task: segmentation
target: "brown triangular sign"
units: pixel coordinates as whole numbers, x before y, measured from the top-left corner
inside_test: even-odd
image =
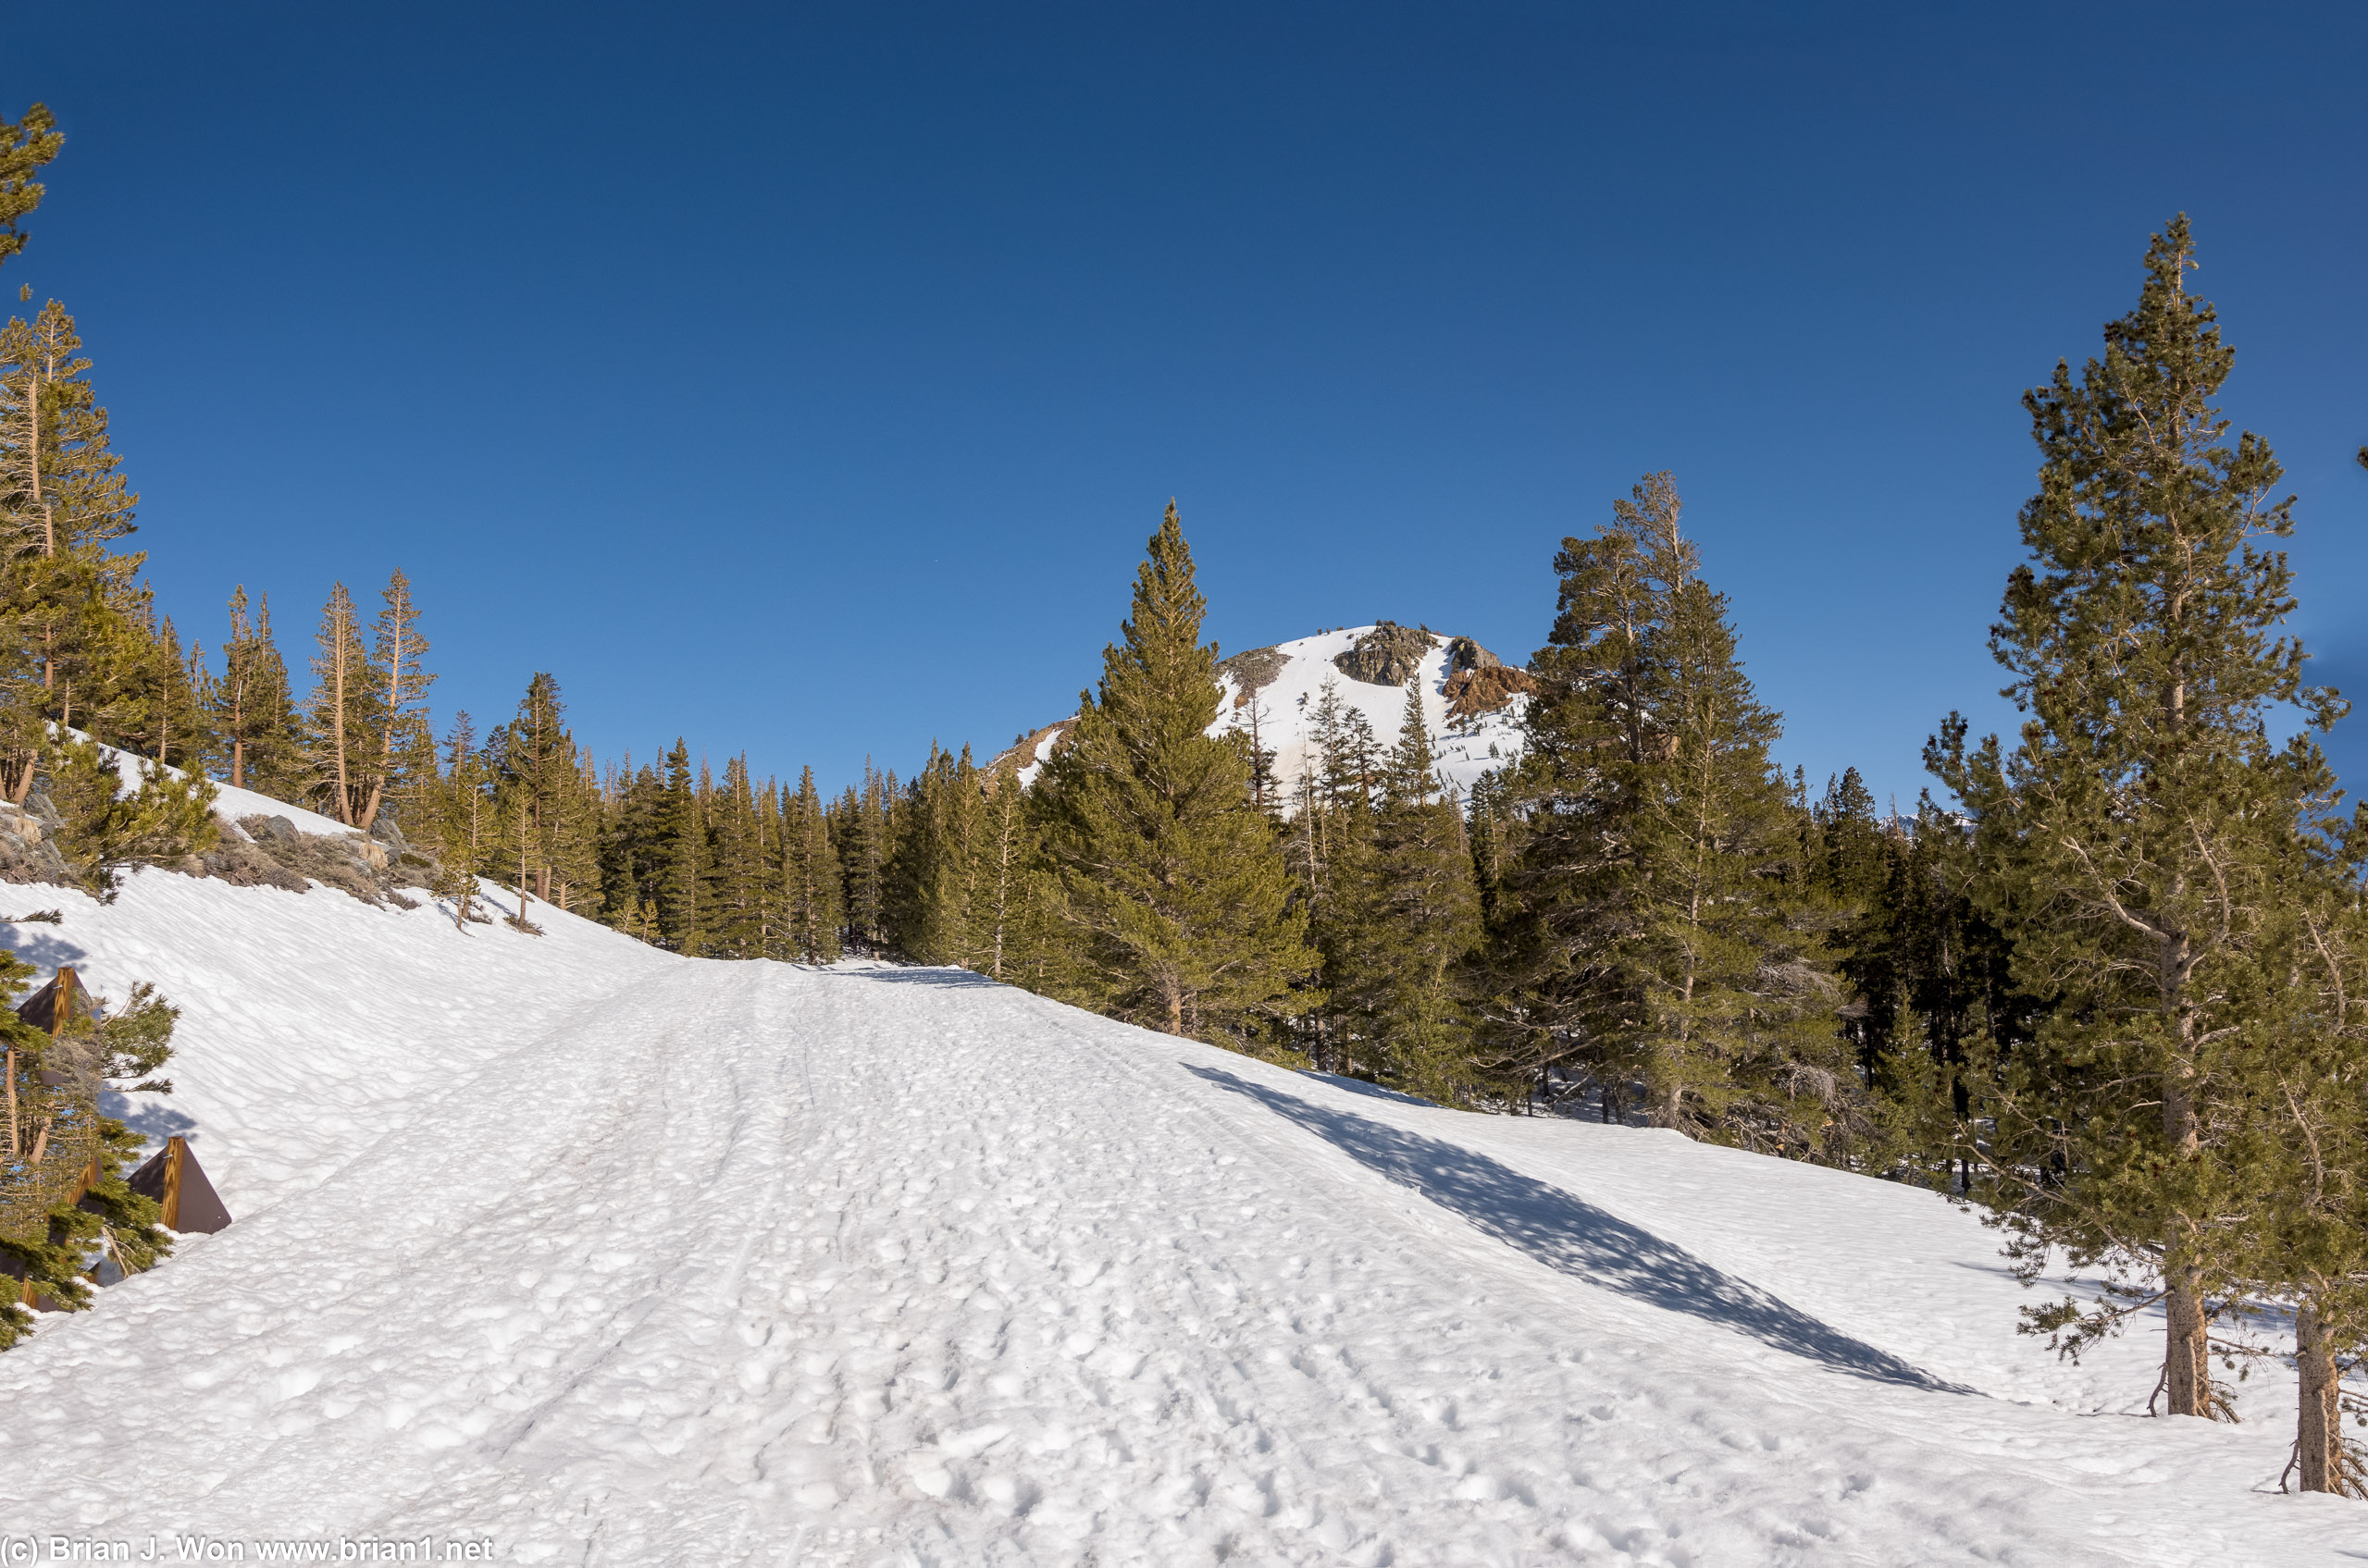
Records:
[[[132,1191],[157,1201],[162,1208],[162,1222],[167,1229],[184,1233],[216,1233],[232,1224],[232,1218],[181,1136],[170,1136],[166,1146],[131,1174],[127,1184]]]
[[[69,966],[60,968],[54,979],[16,1008],[19,1018],[54,1036],[61,1031],[67,1021],[78,1014],[87,1015],[90,1009],[87,994],[81,986],[76,970]]]

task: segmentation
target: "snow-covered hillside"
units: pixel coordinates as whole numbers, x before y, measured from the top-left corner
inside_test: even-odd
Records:
[[[538,905],[543,937],[346,899],[143,871],[112,907],[43,887],[10,895],[63,907],[63,925],[0,926],[31,957],[76,963],[105,993],[148,977],[185,1007],[174,1096],[136,1113],[146,1130],[186,1130],[238,1221],[0,1357],[0,1537],[173,1542],[383,1537],[492,1543],[502,1562],[897,1563],[2332,1563],[2357,1555],[2357,1505],[2273,1494],[2291,1428],[2291,1377],[2254,1376],[2241,1428],[2141,1417],[2155,1345],[2126,1341],[2074,1369],[2011,1331],[2018,1291],[1975,1219],[1920,1191],[1630,1130],[1458,1114],[1110,1022],[956,971],[679,960]]]
[[[1333,630],[1229,658],[1221,672],[1221,710],[1209,734],[1250,730],[1255,709],[1258,741],[1276,753],[1275,772],[1285,796],[1311,763],[1313,714],[1328,683],[1343,703],[1364,716],[1382,747],[1394,744],[1401,733],[1405,706],[1404,684],[1358,679],[1341,669],[1338,661],[1380,629],[1370,625]],[[1439,633],[1414,670],[1438,756],[1438,773],[1452,788],[1466,796],[1481,775],[1519,755],[1521,698],[1517,695],[1484,711],[1458,715],[1450,709],[1450,679],[1457,673],[1451,645],[1459,640]],[[1026,755],[1012,758],[1023,784],[1030,784],[1066,730],[1056,724],[1025,740]]]

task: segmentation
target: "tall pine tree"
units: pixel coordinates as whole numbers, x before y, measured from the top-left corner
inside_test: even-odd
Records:
[[[816,964],[836,962],[840,956],[841,878],[825,824],[824,809],[810,767],[803,770],[798,792],[786,801],[782,813],[782,847],[784,900],[787,946],[791,957],[801,962]]]
[[[2232,364],[2210,305],[2184,290],[2194,251],[2184,216],[2152,240],[2138,307],[2105,328],[2105,356],[2025,394],[2041,459],[2039,490],[2020,516],[2029,562],[2012,574],[1991,646],[2027,719],[2011,750],[1993,737],[1968,750],[1965,722],[1953,714],[1928,759],[1973,819],[1985,907],[2010,930],[2024,988],[2054,1000],[2020,1074],[1993,1097],[1988,1175],[2026,1266],[2036,1271],[2049,1247],[2151,1280],[2134,1299],[2098,1309],[2069,1301],[2032,1315],[2076,1344],[2111,1328],[2147,1298],[2165,1309],[2164,1390],[2173,1414],[2207,1415],[2220,1408],[2208,1379],[2207,1295],[2238,1282],[2252,1152],[2236,1133],[2271,1050],[2278,911],[2287,888],[2306,880],[2312,824],[2332,802],[2334,784],[2316,739],[2344,710],[2333,693],[2306,684],[2301,646],[2277,630],[2295,606],[2287,558],[2269,543],[2291,533],[2290,502],[2273,496],[2281,473],[2265,441],[2247,432],[2233,443],[2213,401]],[[2278,711],[2300,712],[2304,728],[2285,746],[2273,739]]]
[[[231,785],[292,800],[303,787],[302,736],[285,665],[272,636],[267,595],[259,600],[255,617],[249,619],[247,593],[242,585],[235,589],[229,605],[231,635],[222,646],[223,672],[210,690],[210,720]]]
[[[1317,969],[1269,818],[1250,797],[1250,760],[1238,739],[1209,736],[1221,696],[1215,675],[1216,650],[1198,642],[1205,605],[1173,502],[1147,547],[1121,643],[1107,649],[1098,695],[1083,693],[1077,728],[1047,764],[1035,793],[1046,852],[1060,880],[1064,915],[1082,961],[1087,992],[1116,1017],[1246,1049],[1272,1038],[1294,982]]]
[[[327,815],[350,827],[358,825],[362,809],[369,797],[368,763],[373,757],[372,741],[383,722],[384,692],[348,591],[341,581],[333,585],[316,638],[316,648],[312,668],[315,688],[306,722],[306,746],[314,795]]]

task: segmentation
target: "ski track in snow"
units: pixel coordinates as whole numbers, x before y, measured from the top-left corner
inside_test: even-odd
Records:
[[[538,906],[542,939],[418,911],[142,872],[113,907],[63,894],[64,925],[0,928],[43,963],[77,962],[103,993],[148,977],[185,1007],[174,1096],[139,1112],[152,1134],[185,1129],[239,1221],[0,1357],[0,1531],[96,1537],[493,1537],[503,1562],[850,1563],[2315,1563],[2358,1559],[2359,1505],[2271,1493],[2291,1431],[2291,1377],[2250,1382],[2244,1427],[2139,1418],[2156,1351],[2139,1335],[2073,1369],[2011,1331],[2019,1291],[1977,1222],[1927,1193],[1633,1130],[1462,1115],[1126,1027],[950,970],[683,961]]]

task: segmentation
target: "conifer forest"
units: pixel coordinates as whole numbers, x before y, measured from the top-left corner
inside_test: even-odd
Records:
[[[226,570],[218,604],[162,604],[143,575],[148,553],[201,545],[140,527],[139,458],[110,438],[106,368],[86,354],[71,302],[12,290],[0,361],[0,797],[47,822],[64,880],[104,896],[132,866],[204,869],[219,847],[213,791],[242,788],[326,816],[417,871],[467,929],[556,908],[678,955],[718,960],[952,966],[1113,1019],[1489,1117],[1586,1117],[1930,1189],[1979,1212],[2027,1278],[2064,1256],[2114,1284],[2094,1299],[2032,1291],[2022,1327],[2071,1357],[2142,1319],[2163,1337],[2157,1410],[2216,1419],[2259,1349],[2234,1327],[2250,1303],[2291,1303],[2300,1380],[2294,1474],[2300,1489],[2368,1497],[2348,1370],[2368,1345],[2368,812],[2339,784],[2321,744],[2349,703],[2317,681],[2288,620],[2306,589],[2285,553],[2296,520],[2269,438],[2233,426],[2218,401],[2235,358],[2192,272],[2210,238],[2173,216],[2130,242],[2126,308],[1995,415],[2031,433],[2035,470],[1989,642],[2018,727],[1984,735],[1936,695],[1921,800],[1880,807],[1854,768],[1816,779],[1778,765],[1784,693],[1756,688],[1727,600],[1685,525],[1682,474],[1647,471],[1537,551],[1557,596],[1506,707],[1521,744],[1468,788],[1446,782],[1415,676],[1395,737],[1338,705],[1310,710],[1308,766],[1293,779],[1228,703],[1182,509],[1147,475],[1140,569],[1108,590],[1113,636],[1067,725],[1040,756],[982,735],[861,763],[859,784],[757,775],[733,735],[677,735],[654,712],[649,752],[599,757],[571,731],[564,670],[533,673],[510,713],[448,711],[436,705],[438,611],[400,571],[277,606]],[[32,239],[62,137],[41,105],[0,126],[0,271]],[[487,907],[485,884],[515,892],[516,915]]]

